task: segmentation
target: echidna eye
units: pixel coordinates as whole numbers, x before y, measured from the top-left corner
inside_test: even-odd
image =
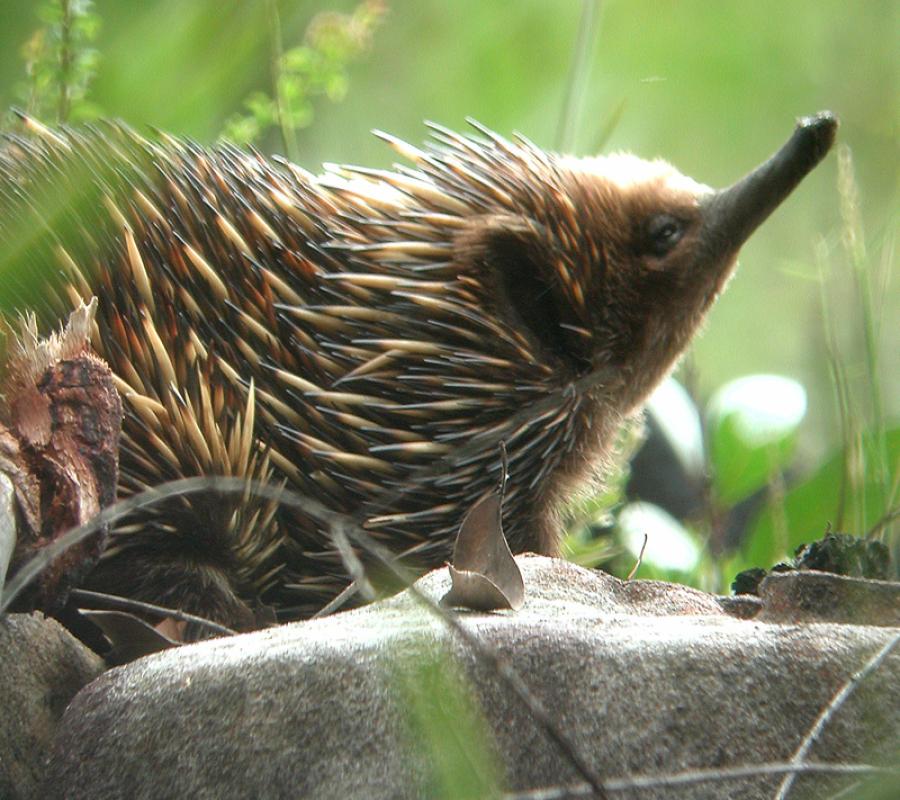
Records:
[[[660,214],[651,218],[647,225],[647,251],[654,256],[662,257],[670,252],[680,240],[684,233],[685,225],[681,220],[669,214]]]

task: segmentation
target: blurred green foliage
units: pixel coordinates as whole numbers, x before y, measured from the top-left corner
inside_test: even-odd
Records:
[[[406,723],[411,752],[416,753],[427,767],[425,796],[439,798],[493,798],[502,796],[502,778],[499,758],[475,693],[453,657],[444,652],[435,652],[433,642],[425,641],[413,652],[407,652],[402,659],[395,663],[392,670],[393,684],[402,698],[401,707],[407,711]]]
[[[256,89],[244,102],[247,113],[231,115],[221,136],[235,144],[255,143],[268,128],[277,127],[281,132],[285,151],[292,159],[297,157],[296,130],[309,127],[313,119],[313,100],[320,95],[336,103],[345,98],[348,88],[348,65],[369,49],[375,31],[387,8],[381,0],[367,0],[355,8],[352,13],[322,12],[313,17],[304,34],[304,44],[284,50],[277,0],[267,0],[270,35],[270,52],[272,94]]]
[[[100,18],[93,10],[92,0],[47,0],[35,6],[35,15],[40,24],[21,47],[25,79],[17,88],[18,99],[27,113],[38,118],[61,123],[96,116],[96,108],[85,99],[90,83],[96,72],[99,53],[90,45],[96,40],[100,27]]]

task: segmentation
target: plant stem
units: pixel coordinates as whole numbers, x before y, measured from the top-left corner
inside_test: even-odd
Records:
[[[59,98],[57,114],[57,124],[65,124],[68,120],[71,105],[70,85],[72,62],[72,44],[71,40],[72,28],[72,12],[70,0],[60,0],[60,7],[61,11],[59,57]]]
[[[868,388],[875,442],[874,449],[877,473],[875,484],[879,490],[882,509],[888,505],[889,479],[883,405],[879,372],[878,343],[878,321],[873,309],[871,278],[867,262],[864,234],[859,212],[858,188],[855,180],[851,150],[844,145],[838,152],[839,190],[844,229],[844,243],[851,265],[856,285],[862,321]]]
[[[601,5],[600,0],[583,0],[578,36],[569,78],[566,85],[566,92],[556,138],[556,150],[567,151],[573,148],[581,101],[583,96],[590,62],[590,58],[599,25]]]
[[[288,101],[282,90],[283,50],[281,26],[277,0],[267,0],[267,13],[270,29],[270,67],[274,101],[285,154],[292,162],[297,160],[297,148],[296,133],[292,123]]]
[[[815,249],[819,273],[820,295],[820,304],[831,383],[835,397],[835,404],[841,435],[842,452],[840,488],[838,493],[836,509],[832,521],[836,530],[843,530],[848,491],[851,484],[850,464],[852,439],[851,426],[851,401],[845,366],[838,345],[834,311],[828,297],[828,284],[829,280],[826,270],[828,259],[828,249],[824,241],[820,241]]]

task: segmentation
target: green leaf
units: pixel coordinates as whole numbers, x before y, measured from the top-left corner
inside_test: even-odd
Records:
[[[761,512],[752,526],[745,549],[746,563],[756,566],[768,567],[789,555],[801,544],[821,538],[828,526],[839,527],[841,531],[861,535],[886,513],[890,499],[885,497],[876,470],[866,469],[866,464],[877,457],[876,440],[873,435],[865,435],[855,473],[858,483],[853,487],[844,477],[845,451],[840,449],[832,454],[809,478],[786,493],[783,502],[774,508],[768,507]],[[885,445],[890,465],[900,465],[900,426],[885,432]],[[784,535],[775,535],[786,528],[786,541]],[[858,521],[864,526],[856,530]]]
[[[499,761],[491,733],[480,707],[477,694],[457,662],[450,654],[423,642],[423,646],[407,651],[394,665],[395,684],[406,712],[406,722],[410,750],[417,753],[427,767],[425,796],[447,798],[495,798],[501,795]]]
[[[259,128],[263,129],[272,124],[277,118],[277,110],[274,101],[267,95],[264,92],[258,91],[251,94],[245,102],[245,106],[247,107]]]
[[[282,66],[284,71],[289,72],[304,72],[312,69],[314,55],[310,48],[305,46],[301,46],[286,51],[282,56]]]
[[[702,426],[698,409],[688,392],[676,379],[669,377],[658,386],[647,401],[646,407],[655,420],[685,471],[692,475],[703,474],[705,467],[704,448]]]
[[[806,392],[799,383],[791,379],[772,375],[750,375],[724,385],[710,401],[708,412],[713,487],[718,501],[725,506],[732,506],[768,484],[771,478],[788,464],[793,454],[798,426],[806,413]]]
[[[291,125],[295,128],[300,129],[309,126],[312,122],[314,114],[312,105],[308,100],[304,99],[300,102],[295,104],[288,116]]]
[[[245,116],[235,115],[227,121],[222,134],[222,137],[232,143],[238,145],[251,143],[256,140],[260,133],[260,129],[256,120],[250,116]]]
[[[329,100],[333,102],[340,102],[347,94],[349,82],[347,78],[346,74],[336,74],[329,77],[326,83],[325,91]]]
[[[39,20],[48,26],[59,25],[62,21],[63,17],[63,13],[59,4],[55,3],[44,3],[36,9],[36,15]]]
[[[92,41],[96,38],[101,28],[102,24],[101,18],[95,14],[89,14],[78,19],[77,24],[78,30],[87,40]]]
[[[78,104],[73,109],[69,119],[73,122],[83,122],[97,119],[103,115],[103,108],[97,104],[87,101],[79,100]]]

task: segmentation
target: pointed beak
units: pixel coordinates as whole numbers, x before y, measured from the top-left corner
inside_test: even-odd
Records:
[[[837,117],[826,111],[800,120],[792,136],[772,157],[733,185],[709,196],[702,201],[703,226],[701,233],[705,253],[715,260],[735,253],[755,230],[793,190],[800,182],[823,158],[832,146],[838,124]]]

